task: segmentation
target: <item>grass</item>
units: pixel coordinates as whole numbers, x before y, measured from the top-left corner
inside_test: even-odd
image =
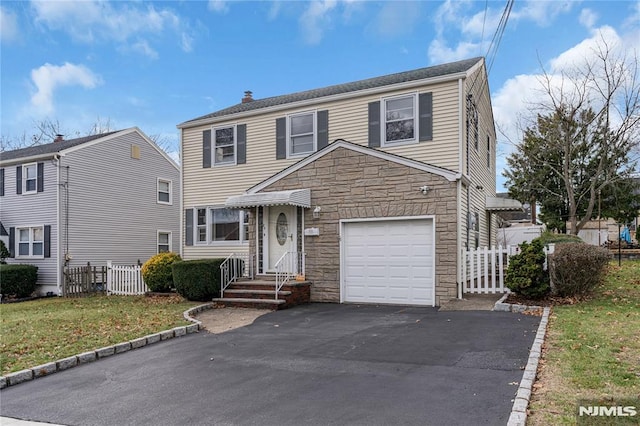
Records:
[[[190,324],[182,317],[182,312],[200,303],[186,301],[180,297],[110,296],[94,296],[83,298],[72,299],[64,298],[50,298],[18,303],[0,305],[0,374],[3,375],[84,352],[119,343],[178,326]]]
[[[596,290],[594,297],[581,303],[554,307],[550,319],[545,347],[531,401],[528,425],[575,424],[578,400],[631,400],[640,406],[640,261],[625,261],[620,268],[615,262],[610,264],[605,283]]]

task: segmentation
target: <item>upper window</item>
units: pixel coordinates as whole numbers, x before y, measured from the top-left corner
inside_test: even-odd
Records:
[[[415,141],[417,132],[416,119],[416,95],[409,95],[400,97],[388,98],[383,101],[383,112],[384,122],[383,137],[384,143],[395,143],[400,142]]]
[[[236,126],[230,126],[228,127],[213,128],[213,144],[212,148],[213,154],[213,165],[221,165],[236,164]]]
[[[157,240],[157,249],[158,253],[169,252],[171,252],[171,232],[162,231],[158,231]]]
[[[41,227],[33,227],[17,228],[16,230],[18,238],[17,245],[17,255],[20,257],[29,257],[44,258],[44,227],[40,226]]]
[[[22,166],[23,168],[22,174],[23,178],[23,194],[29,193],[33,193],[37,192],[37,163],[27,164]]]
[[[172,204],[172,180],[157,179],[157,202],[161,204]]]
[[[303,155],[315,152],[316,148],[316,114],[313,112],[309,113],[303,113],[289,116],[289,129],[288,150],[289,156]]]

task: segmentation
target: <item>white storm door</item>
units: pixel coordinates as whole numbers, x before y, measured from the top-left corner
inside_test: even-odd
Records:
[[[268,260],[267,265],[267,271],[275,271],[275,265],[285,252],[292,251],[296,251],[296,245],[297,237],[296,232],[297,228],[296,219],[296,208],[293,206],[271,206],[268,210],[268,225],[266,242],[267,248],[267,256]]]

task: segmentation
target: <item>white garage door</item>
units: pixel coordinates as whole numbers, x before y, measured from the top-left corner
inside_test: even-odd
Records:
[[[434,305],[434,291],[433,224],[432,219],[417,219],[413,220],[394,220],[351,222],[343,222],[343,289],[345,302],[378,303],[389,304]]]

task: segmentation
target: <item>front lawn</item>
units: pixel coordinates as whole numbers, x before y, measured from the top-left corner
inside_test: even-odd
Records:
[[[183,311],[201,303],[186,301],[180,297],[108,296],[94,296],[83,298],[72,299],[64,298],[50,298],[18,303],[0,305],[0,374],[5,374],[99,348],[123,342],[178,326],[191,324],[183,319]]]
[[[636,401],[640,405],[640,261],[625,261],[620,268],[615,262],[610,264],[606,282],[598,288],[592,299],[578,304],[553,307],[549,323],[546,341],[530,406],[530,416],[526,424],[539,425],[575,424],[578,400],[597,400],[611,398],[616,401],[623,399]]]

